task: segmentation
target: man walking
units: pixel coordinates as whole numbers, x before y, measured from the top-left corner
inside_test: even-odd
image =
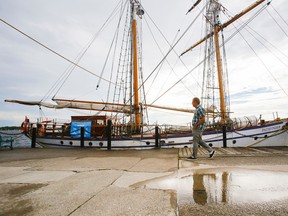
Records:
[[[205,117],[205,112],[204,108],[200,105],[200,99],[196,97],[192,99],[192,105],[195,109],[196,107],[192,121],[192,125],[193,127],[192,131],[193,139],[193,151],[192,156],[187,159],[197,159],[198,145],[200,145],[206,149],[209,153],[209,158],[211,158],[214,156],[215,152],[215,150],[204,142],[202,139],[202,134],[206,126]]]

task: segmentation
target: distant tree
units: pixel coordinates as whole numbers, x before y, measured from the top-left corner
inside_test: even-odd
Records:
[[[3,126],[5,127],[0,127],[0,130],[18,130],[21,128],[18,126]]]

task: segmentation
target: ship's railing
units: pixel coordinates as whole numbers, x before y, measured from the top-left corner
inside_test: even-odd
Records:
[[[49,122],[40,122],[36,123],[29,123],[27,131],[30,135],[32,132],[32,128],[36,127],[37,129],[37,135],[40,136],[62,136],[62,137],[71,135],[70,134],[70,124],[65,123]]]
[[[138,135],[142,136],[155,135],[155,127],[158,126],[161,137],[169,134],[186,134],[192,132],[192,128],[191,124],[181,125],[155,124],[145,124],[141,125],[140,129],[134,124],[119,124],[115,123],[117,124],[112,124],[112,137],[116,138],[125,137],[129,137]],[[33,127],[37,127],[37,135],[40,136],[62,136],[60,137],[70,136],[71,132],[71,123],[53,122],[45,122],[29,123],[28,127],[28,131],[31,132]],[[229,121],[227,125],[227,129],[234,130],[244,128],[257,126],[259,123],[259,119],[253,115],[252,117],[234,118]],[[92,137],[106,138],[106,131],[105,129],[107,125],[104,125],[96,125],[95,128],[91,128],[91,131],[86,131],[86,133],[90,133]],[[215,123],[213,124],[207,124],[206,131],[222,131],[221,123]],[[98,129],[98,134],[94,131]]]
[[[134,136],[138,134],[143,136],[148,135],[155,135],[155,127],[157,126],[159,127],[159,131],[161,135],[171,134],[191,133],[192,130],[191,125],[182,126],[163,124],[164,125],[152,124],[147,124],[141,125],[140,130],[138,129],[135,124],[112,124],[112,137],[116,138],[119,137],[129,137]],[[44,121],[45,122],[29,123],[28,125],[27,132],[31,134],[32,132],[32,128],[35,127],[37,128],[37,135],[40,136],[53,136],[51,137],[62,136],[60,137],[70,136],[71,132],[71,124],[69,123],[48,122]],[[92,137],[106,137],[106,131],[105,129],[107,125],[96,125],[97,128],[102,131],[100,135],[95,133],[94,128],[91,128],[91,131],[86,131],[86,133],[90,133]],[[81,129],[76,129],[79,130]]]

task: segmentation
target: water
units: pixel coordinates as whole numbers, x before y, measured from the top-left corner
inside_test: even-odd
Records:
[[[162,189],[167,190],[171,189],[177,191],[178,201],[179,204],[200,204],[200,205],[220,203],[230,204],[237,203],[259,203],[270,202],[276,200],[283,200],[288,199],[288,172],[280,172],[240,169],[225,169],[221,170],[217,169],[202,169],[191,171],[186,170],[178,171],[178,173],[168,177],[156,179],[145,183],[145,187],[155,189]]]
[[[13,144],[13,148],[30,148],[31,146],[31,140],[18,130],[6,130],[4,131],[0,130],[0,134],[3,140],[4,139],[10,139],[10,137],[14,140]]]

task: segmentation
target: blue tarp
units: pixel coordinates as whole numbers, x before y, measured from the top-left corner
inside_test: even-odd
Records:
[[[84,127],[84,137],[86,138],[90,138],[91,134],[91,127],[92,121],[90,120],[83,120],[81,121],[73,121],[71,122],[71,126],[70,135],[73,137],[80,137],[81,135],[81,127]]]

